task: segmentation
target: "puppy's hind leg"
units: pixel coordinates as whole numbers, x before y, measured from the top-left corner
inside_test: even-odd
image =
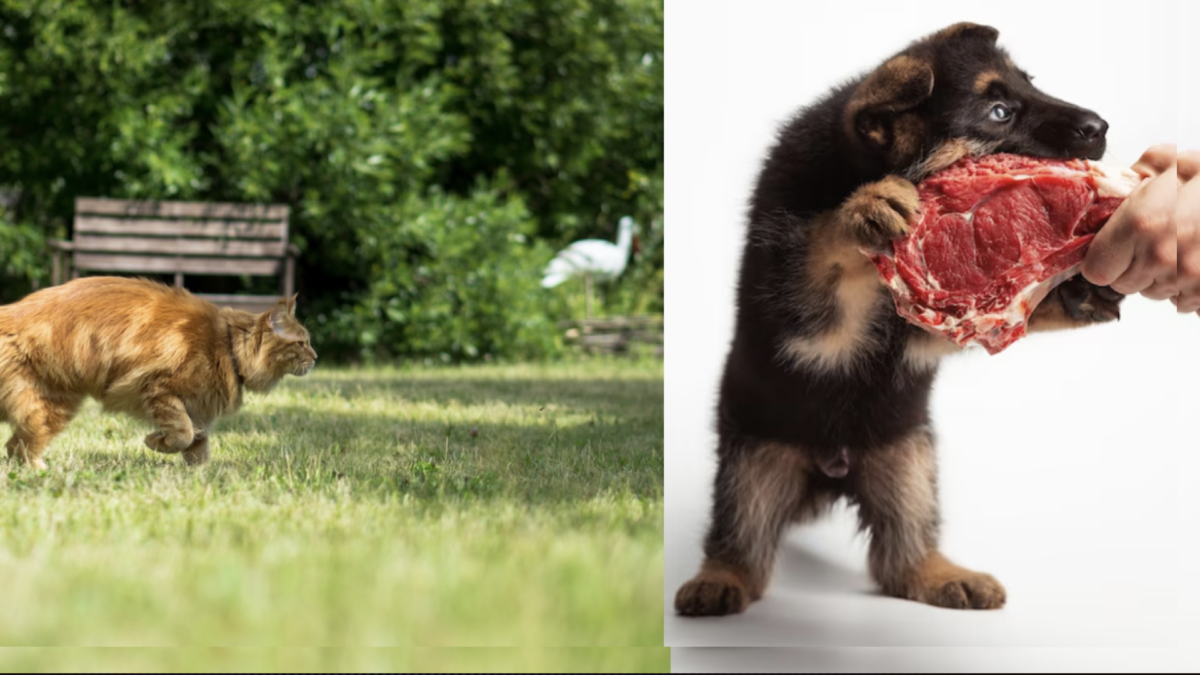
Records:
[[[1006,595],[1003,586],[990,575],[969,570],[951,563],[937,550],[939,521],[936,487],[936,463],[932,434],[926,429],[920,429],[888,447],[863,453],[857,473],[852,473],[854,500],[858,503],[861,526],[870,532],[869,565],[871,573],[886,594],[947,608],[966,609],[992,609],[1004,606]]]
[[[735,447],[731,444],[722,449],[716,482],[712,521],[705,545],[705,559],[698,574],[679,589],[675,598],[675,611],[684,616],[726,615],[744,611],[751,602],[760,598],[769,579],[779,540],[785,527],[804,511],[808,473],[812,469],[808,459],[799,449],[771,442],[753,441]]]

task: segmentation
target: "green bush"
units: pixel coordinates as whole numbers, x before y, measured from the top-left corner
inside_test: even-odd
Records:
[[[389,353],[392,345],[403,345],[410,353],[432,355],[443,361],[489,358],[494,355],[528,357],[552,355],[561,348],[550,314],[552,298],[539,287],[539,268],[550,255],[545,243],[534,240],[535,223],[519,198],[502,201],[484,184],[465,198],[434,189],[426,196],[409,195],[394,213],[395,226],[382,228],[374,248],[380,253],[365,297],[350,310],[335,309],[331,322],[319,317],[314,333],[331,343],[348,334],[366,357]]]
[[[5,210],[0,207],[0,303],[6,303],[20,298],[38,285],[44,285],[49,277],[45,273],[47,250],[45,237],[39,229],[27,224],[15,224],[8,222]]]

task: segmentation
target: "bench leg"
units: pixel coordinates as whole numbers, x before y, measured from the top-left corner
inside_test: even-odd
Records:
[[[176,272],[174,278],[174,283],[175,287],[179,288],[183,288],[183,273]]]
[[[294,271],[295,261],[293,256],[289,253],[286,259],[285,270],[285,274],[283,292],[285,298],[291,298],[294,291]]]

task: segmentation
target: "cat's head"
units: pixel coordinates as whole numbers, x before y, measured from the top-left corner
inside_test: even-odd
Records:
[[[315,365],[318,356],[311,346],[309,333],[295,316],[296,294],[289,298],[279,300],[271,310],[260,315],[258,321],[261,334],[260,362],[268,365],[278,378],[288,374],[303,376],[308,374]]]

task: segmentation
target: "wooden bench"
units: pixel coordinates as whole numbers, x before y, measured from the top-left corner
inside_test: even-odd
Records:
[[[664,332],[662,316],[634,316],[579,319],[560,322],[559,327],[565,330],[564,338],[567,343],[577,345],[585,352],[591,354],[625,354],[634,353],[634,345],[647,345],[654,355],[661,358],[664,353]]]
[[[89,273],[173,274],[175,287],[184,287],[184,275],[237,276],[278,276],[282,296],[293,294],[296,247],[288,243],[288,207],[284,205],[130,201],[90,198],[76,199],[73,241],[52,241],[52,281],[56,285]],[[279,296],[197,294],[216,304],[255,312],[266,311],[278,300]]]

